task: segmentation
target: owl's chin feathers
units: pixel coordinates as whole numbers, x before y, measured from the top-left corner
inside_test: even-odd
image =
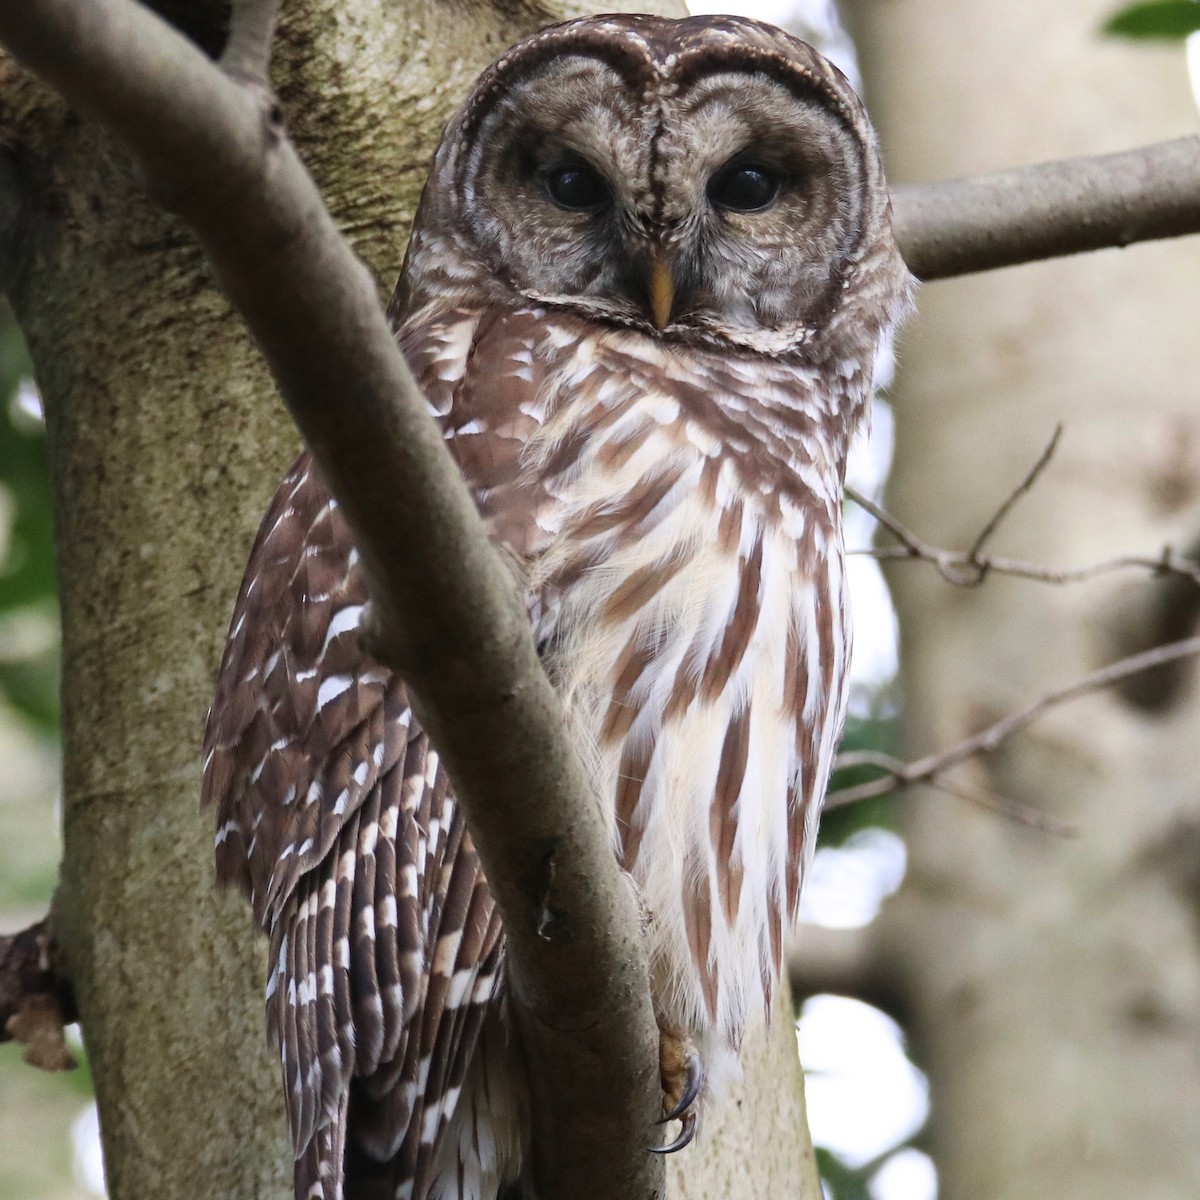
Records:
[[[723,315],[703,310],[682,312],[660,329],[649,314],[630,301],[597,296],[543,293],[524,289],[519,292],[520,299],[528,304],[571,313],[588,321],[637,331],[661,343],[664,348],[701,346],[722,351],[737,349],[772,357],[782,357],[807,347],[811,342],[814,330],[802,323],[769,328],[731,324]]]

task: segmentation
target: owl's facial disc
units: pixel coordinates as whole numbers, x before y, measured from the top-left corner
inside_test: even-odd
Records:
[[[522,297],[669,338],[715,340],[759,346],[800,342],[809,326],[826,315],[840,292],[844,269],[861,236],[866,168],[861,140],[838,105],[816,87],[804,89],[753,64],[695,72],[675,82],[662,70],[645,79],[603,57],[580,53],[555,57],[500,92],[476,127],[462,173],[463,209],[486,265]]]

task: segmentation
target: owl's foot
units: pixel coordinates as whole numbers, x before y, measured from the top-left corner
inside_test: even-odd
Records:
[[[660,1069],[664,1098],[664,1115],[659,1123],[664,1124],[677,1120],[681,1121],[681,1130],[677,1137],[666,1145],[651,1148],[652,1152],[662,1154],[674,1153],[688,1146],[694,1138],[698,1120],[697,1101],[704,1083],[704,1070],[699,1056],[691,1042],[679,1035],[660,1029]]]

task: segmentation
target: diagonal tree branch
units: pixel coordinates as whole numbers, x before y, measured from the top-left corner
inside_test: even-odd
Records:
[[[650,1004],[647,965],[634,898],[621,877],[552,690],[536,655],[524,610],[392,337],[368,273],[341,238],[282,129],[279,110],[260,82],[234,79],[145,9],[129,0],[30,0],[0,9],[0,40],[72,103],[106,123],[133,151],[152,194],[190,223],[254,335],[326,479],[356,533],[374,600],[372,653],[407,678],[453,778],[505,922],[514,990],[551,1105],[537,1114],[546,1145],[541,1192],[558,1198],[647,1197],[662,1194],[662,1164],[645,1152],[660,1105],[656,1029]],[[240,4],[236,15],[251,22],[232,38],[238,67],[260,73],[267,8]]]
[[[929,281],[1059,256],[1200,231],[1200,137],[1193,136],[1120,153],[1064,160],[970,178],[892,188],[898,243],[909,266],[918,279]]]

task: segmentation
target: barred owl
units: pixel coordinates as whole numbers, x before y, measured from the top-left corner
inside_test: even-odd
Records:
[[[683,1123],[668,1150],[684,1145],[732,1072],[746,1023],[769,1010],[844,715],[850,648],[839,514],[847,445],[867,413],[874,353],[907,302],[911,280],[896,249],[875,137],[846,80],[805,43],[749,19],[607,16],[557,24],[520,43],[488,69],[444,132],[390,311],[398,338],[494,539],[524,592],[539,651],[568,715],[619,860],[642,901],[661,1044],[665,1113]],[[254,545],[232,621],[205,739],[204,798],[218,807],[218,875],[243,886],[270,941],[267,1023],[280,1048],[300,1198],[387,1196],[469,1200],[528,1194],[528,1079],[506,989],[504,931],[445,771],[410,706],[404,683],[365,655],[357,637],[367,595],[348,529],[307,454],[279,487]]]

